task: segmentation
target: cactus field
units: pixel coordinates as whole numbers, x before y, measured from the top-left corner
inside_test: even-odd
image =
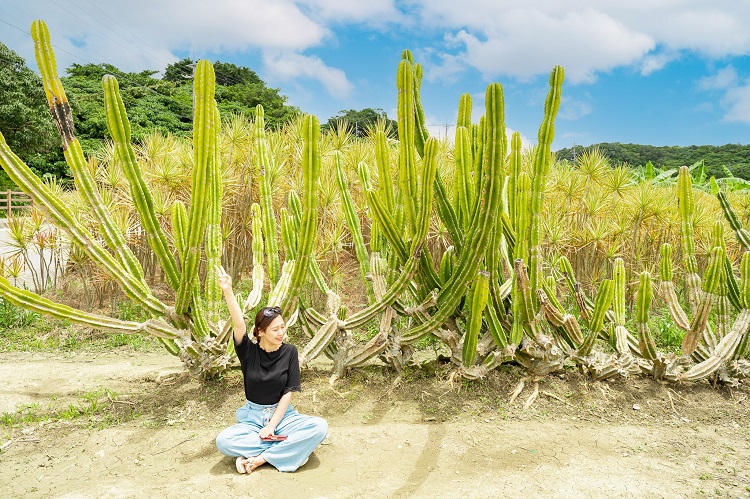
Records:
[[[422,66],[405,50],[396,69],[398,141],[391,140],[380,126],[366,139],[353,138],[345,126],[322,134],[317,117],[307,114],[280,131],[267,129],[260,105],[252,121],[219,114],[214,97],[215,81],[212,63],[201,60],[195,71],[193,133],[191,142],[157,135],[133,144],[127,114],[114,77],[103,77],[107,125],[112,141],[96,156],[83,155],[45,24],[37,20],[31,28],[45,91],[75,183],[74,191],[64,191],[36,177],[0,137],[0,165],[70,242],[75,261],[92,269],[150,317],[142,322],[123,320],[67,305],[15,286],[0,276],[0,295],[12,304],[61,319],[119,333],[153,335],[195,375],[213,379],[234,364],[230,330],[213,269],[221,262],[237,279],[250,279],[252,288],[240,298],[248,315],[262,305],[278,305],[305,340],[299,345],[301,364],[328,357],[332,382],[377,360],[392,368],[394,378],[412,363],[424,362],[425,344],[460,378],[477,381],[504,364],[518,365],[522,376],[510,399],[525,393],[527,407],[538,397],[540,379],[571,368],[595,381],[644,375],[672,383],[704,380],[736,386],[750,375],[750,237],[750,195],[727,191],[685,165],[674,178],[641,178],[626,166],[611,166],[593,151],[575,163],[557,162],[551,152],[564,81],[563,67],[552,67],[535,147],[523,149],[520,134],[506,135],[504,90],[500,82],[487,85],[483,109],[474,109],[469,93],[458,101],[455,141],[430,138],[421,101]],[[681,347],[675,352],[658,347],[653,330],[655,316],[681,332]],[[155,293],[161,283],[169,291]]]

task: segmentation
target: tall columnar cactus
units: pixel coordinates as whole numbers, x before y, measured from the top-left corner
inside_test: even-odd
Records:
[[[653,292],[650,274],[645,271],[640,274],[640,284],[637,292],[636,305],[636,322],[640,348],[642,356],[649,360],[655,360],[657,355],[655,344],[648,325],[650,310],[653,296]]]
[[[98,206],[93,214],[101,223],[104,231],[108,232],[106,243],[113,245],[112,253],[99,243],[85,226],[81,224],[67,206],[54,195],[10,149],[4,139],[0,137],[0,160],[8,176],[25,192],[32,196],[39,206],[43,206],[50,219],[65,231],[69,238],[94,262],[99,265],[121,285],[126,296],[155,316],[166,313],[167,307],[152,294],[143,280],[143,273],[139,263],[130,257],[131,253],[104,206]],[[40,21],[35,21],[32,28],[40,70],[51,112],[60,132],[67,161],[78,169],[79,163],[80,145],[75,137],[71,110],[56,72],[56,65],[46,25]],[[95,183],[90,182],[80,182],[81,188],[89,192],[82,195],[96,203]]]
[[[410,60],[406,58],[400,62],[397,75],[398,87],[398,131],[400,139],[399,162],[399,178],[398,182],[407,226],[407,233],[412,231],[416,224],[414,200],[416,198],[417,184],[416,161],[416,151],[414,146],[415,126],[415,106],[414,101],[415,93],[414,70]]]
[[[302,157],[303,188],[302,199],[302,216],[300,222],[299,241],[293,271],[289,280],[289,288],[283,296],[281,302],[284,313],[289,316],[297,306],[297,302],[300,290],[308,274],[310,262],[313,254],[317,231],[317,213],[318,199],[316,185],[320,172],[321,165],[320,154],[320,127],[318,119],[314,116],[307,115],[304,122],[303,131],[305,140]]]
[[[277,236],[277,226],[273,206],[270,167],[270,161],[265,131],[264,111],[262,105],[257,105],[256,110],[254,133],[255,174],[258,179],[259,192],[263,217],[263,230],[265,237],[266,256],[269,278],[272,285],[276,284],[279,278],[280,259],[279,258]]]
[[[352,236],[356,256],[360,266],[361,274],[366,286],[369,301],[373,302],[375,297],[373,292],[371,280],[368,280],[370,272],[369,258],[362,234],[360,221],[349,189],[349,182],[343,168],[340,150],[334,152],[334,161],[338,185],[345,216],[348,227]]]
[[[214,159],[216,144],[216,136],[214,128],[221,125],[215,121],[217,117],[214,107],[215,77],[212,65],[206,60],[199,62],[196,67],[194,80],[195,102],[194,127],[194,163],[192,181],[193,191],[191,197],[184,253],[181,266],[182,274],[175,307],[178,314],[186,314],[190,305],[195,288],[198,284],[198,274],[201,258],[201,248],[207,225],[209,208],[205,200],[209,183],[207,177],[211,163]]]
[[[542,215],[545,188],[550,167],[550,151],[554,136],[554,121],[561,102],[562,86],[564,78],[564,69],[560,66],[556,66],[552,71],[549,78],[550,89],[545,102],[544,117],[538,132],[538,141],[534,163],[530,209],[529,244],[530,255],[529,268],[532,293],[535,299],[537,291],[542,288],[542,268],[543,258],[541,245]]]
[[[579,349],[580,355],[585,356],[590,354],[594,343],[603,327],[605,314],[609,308],[614,298],[615,288],[613,280],[603,280],[600,284],[596,297],[593,313],[588,325],[589,331]]]
[[[116,80],[108,75],[103,80],[107,125],[115,145],[115,154],[122,166],[130,187],[131,196],[149,244],[162,268],[167,282],[177,293],[174,307],[167,306],[154,296],[144,279],[143,272],[109,213],[94,180],[86,167],[80,145],[75,137],[71,111],[58,77],[48,31],[43,22],[35,21],[32,27],[37,56],[51,112],[57,123],[63,142],[64,152],[73,172],[77,187],[102,235],[103,245],[7,146],[0,135],[0,163],[12,179],[27,193],[91,260],[119,283],[128,298],[148,312],[152,318],[142,323],[123,321],[81,311],[13,287],[4,278],[0,278],[0,296],[24,307],[61,318],[119,332],[132,333],[145,332],[159,337],[170,352],[181,357],[191,370],[203,376],[211,376],[227,368],[231,362],[227,354],[228,328],[220,328],[216,321],[216,281],[211,269],[221,261],[221,213],[222,181],[217,142],[220,119],[214,96],[215,80],[211,62],[201,61],[197,64],[194,82],[193,178],[189,210],[180,202],[175,202],[172,211],[172,237],[175,248],[171,248],[156,215],[153,201],[130,143],[130,126]],[[205,296],[198,278],[201,262],[205,256],[208,268]],[[262,252],[262,239],[257,229],[255,238]],[[206,302],[213,313],[211,325],[206,312]],[[262,286],[262,273],[255,276],[256,284]]]
[[[440,290],[437,297],[437,309],[430,319],[404,334],[405,340],[412,342],[438,327],[454,312],[465,291],[466,287],[475,277],[490,240],[493,220],[501,206],[502,184],[502,176],[504,157],[501,153],[505,139],[504,107],[502,88],[499,84],[491,84],[487,89],[485,100],[488,125],[487,133],[488,137],[485,148],[486,167],[479,207],[472,216],[471,224],[466,232],[465,247],[471,250],[462,252],[449,281]]]
[[[255,307],[260,301],[262,294],[265,274],[263,266],[264,256],[264,241],[262,231],[262,218],[260,206],[255,202],[251,207],[251,229],[253,238],[252,241],[253,266],[252,277],[252,290],[248,295],[244,304],[245,310],[249,310]]]
[[[691,311],[694,311],[700,300],[700,294],[701,280],[699,276],[694,244],[693,227],[694,201],[692,189],[692,179],[688,167],[682,166],[679,171],[677,188],[678,192],[678,204],[681,223],[681,241],[683,257],[683,264],[685,272],[685,283],[688,293],[688,299]]]
[[[679,301],[673,282],[672,253],[672,246],[668,243],[664,243],[661,248],[660,273],[660,281],[659,292],[662,299],[667,305],[670,315],[676,326],[685,331],[689,331],[690,327],[688,318]]]
[[[611,339],[616,349],[621,355],[629,355],[628,332],[625,326],[626,320],[626,269],[622,258],[617,258],[614,263],[612,277],[614,284],[614,293],[612,303],[614,326],[613,332],[615,337]]]
[[[723,270],[723,264],[725,253],[723,248],[719,247],[714,247],[711,252],[708,265],[706,271],[706,276],[703,282],[703,291],[701,300],[697,304],[689,331],[687,331],[684,337],[681,348],[683,353],[688,355],[693,353],[697,345],[700,338],[704,333],[708,325],[708,318],[712,305],[715,300]]]

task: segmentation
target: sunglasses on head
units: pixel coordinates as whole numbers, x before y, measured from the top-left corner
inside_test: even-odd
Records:
[[[280,315],[282,311],[279,307],[273,306],[275,307],[270,307],[264,308],[263,313],[264,316],[268,317],[272,317],[276,315]]]

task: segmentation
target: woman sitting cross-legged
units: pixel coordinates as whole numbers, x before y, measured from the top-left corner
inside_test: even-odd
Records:
[[[220,266],[217,270],[219,285],[223,292],[233,322],[235,347],[243,373],[246,404],[236,411],[237,423],[221,432],[216,439],[217,449],[225,455],[236,458],[236,468],[239,473],[250,473],[265,463],[269,463],[282,472],[293,472],[305,463],[312,452],[326,437],[328,425],[322,418],[298,414],[291,405],[292,392],[301,391],[298,351],[294,345],[283,343],[286,326],[279,307],[264,307],[257,314],[252,332],[258,343],[252,342],[246,333],[246,326],[241,309],[233,292],[231,278]],[[287,438],[283,440],[271,440],[280,436]]]

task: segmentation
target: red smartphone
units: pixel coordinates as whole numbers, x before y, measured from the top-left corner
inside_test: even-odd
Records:
[[[261,438],[262,441],[272,441],[270,442],[278,441],[282,441],[287,439],[287,436],[283,435],[271,435],[265,438]]]

